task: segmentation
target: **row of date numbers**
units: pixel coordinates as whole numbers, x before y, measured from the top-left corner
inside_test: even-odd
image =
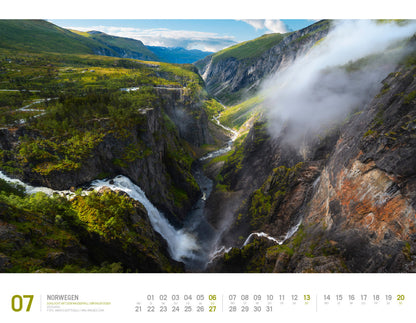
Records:
[[[210,306],[206,308],[205,306],[197,306],[194,310],[192,306],[184,306],[183,310],[181,311],[186,312],[193,312],[193,310],[197,312],[204,312],[208,310],[208,312],[215,312],[216,310],[216,306]],[[170,306],[171,312],[180,312],[181,310],[180,306]],[[155,306],[147,306],[146,311],[149,312],[156,312],[157,307]],[[159,308],[159,312],[164,313],[164,312],[168,312],[169,307],[167,306],[160,306]],[[142,312],[144,307],[140,306],[135,306],[135,312]]]
[[[310,294],[301,295],[274,295],[270,294],[263,297],[260,295],[252,295],[251,300],[256,301],[260,301],[264,300],[271,301],[277,300],[280,301],[284,301],[289,298],[292,301],[311,301],[312,298]],[[176,302],[177,301],[191,301],[195,300],[200,301],[205,301],[206,299],[205,295],[200,294],[193,297],[192,295],[182,295],[182,299],[179,294],[174,294],[169,296],[164,294],[158,296],[159,301],[165,302],[169,300]],[[351,294],[347,295],[337,294],[336,295],[324,294],[322,299],[325,301],[331,301],[331,299],[336,299],[337,301],[341,301],[347,299],[350,301],[360,300],[361,301],[366,301],[370,299],[369,294],[363,294],[357,295]],[[250,295],[246,294],[239,295],[231,294],[226,297],[226,300],[233,302],[238,301],[250,301]],[[372,295],[372,300],[377,301],[383,300],[383,296],[378,294]],[[396,301],[405,301],[405,296],[401,294],[396,296]],[[216,301],[218,296],[214,295],[208,295],[207,299],[210,301]],[[155,301],[157,298],[153,295],[147,295],[147,301]],[[384,298],[387,301],[393,301],[393,295],[384,295]]]

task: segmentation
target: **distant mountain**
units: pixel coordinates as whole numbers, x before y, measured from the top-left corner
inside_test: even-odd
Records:
[[[193,50],[189,50],[182,48],[178,47],[172,48],[168,47],[148,46],[146,47],[156,54],[160,61],[164,62],[173,63],[183,64],[188,63],[193,63],[204,58],[209,55],[214,53],[210,52],[207,52],[194,49]]]
[[[98,31],[80,32],[74,30],[70,30],[73,32],[99,42],[104,48],[109,48],[112,52],[108,53],[108,56],[114,56],[118,57],[138,59],[143,60],[159,61],[158,57],[144,45],[141,41],[129,38],[119,37],[106,34]]]

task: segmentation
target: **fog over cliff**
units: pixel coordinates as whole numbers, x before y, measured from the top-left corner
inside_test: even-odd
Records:
[[[335,21],[334,25],[326,38],[314,45],[307,54],[299,58],[285,70],[279,72],[264,82],[261,91],[265,98],[265,105],[270,125],[269,129],[272,136],[279,136],[284,129],[285,140],[298,147],[303,142],[305,137],[317,134],[320,130],[324,130],[345,119],[352,110],[362,110],[366,102],[376,94],[382,86],[381,82],[395,67],[406,52],[404,42],[416,32],[416,23],[412,22],[404,25],[363,20]]]

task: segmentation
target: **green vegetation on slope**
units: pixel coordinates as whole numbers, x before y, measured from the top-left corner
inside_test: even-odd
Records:
[[[296,43],[307,42],[312,39],[313,36],[318,33],[325,30],[329,29],[332,23],[332,21],[330,20],[323,20],[311,25],[315,28],[308,33],[300,37],[294,39],[292,42]],[[322,40],[318,40],[319,43]]]
[[[91,38],[99,41],[105,44],[113,46],[118,47],[135,52],[143,51],[146,55],[150,56],[154,56],[156,58],[155,54],[145,47],[142,42],[134,39],[119,37],[110,35],[100,32],[89,32]]]
[[[261,104],[263,100],[259,95],[257,95],[237,105],[229,107],[221,114],[220,119],[221,123],[231,128],[239,129],[241,126],[255,114],[261,110]]]
[[[303,163],[300,163],[291,168],[288,168],[284,166],[280,166],[274,169],[272,173],[261,187],[252,193],[249,209],[248,216],[251,228],[256,230],[266,223],[270,222],[271,218],[283,200],[289,188],[294,182]]]
[[[93,54],[93,48],[103,47],[98,42],[81,36],[42,20],[0,20],[0,48],[5,49],[22,50],[30,52],[45,52],[66,53]]]
[[[119,57],[130,57],[138,59],[151,60],[158,60],[157,56],[151,51],[140,41],[127,38],[112,36],[99,32],[92,32],[88,33],[76,31],[72,31],[62,28],[43,20],[0,20],[0,48],[4,49],[15,50],[37,53],[47,52],[52,53],[79,54],[95,54]]]
[[[267,50],[276,45],[285,38],[289,34],[282,34],[277,33],[273,34],[266,34],[256,39],[244,42],[238,44],[222,50],[212,55],[212,62],[215,63],[221,60],[229,58],[234,58],[238,60],[251,59],[257,57]]]
[[[240,249],[241,248],[234,248],[229,252],[224,255],[218,269],[225,272],[242,272],[246,273],[255,272],[269,273],[274,272],[291,272],[294,270],[293,265],[299,263],[303,257],[312,265],[302,272],[322,272],[321,264],[330,262],[332,266],[328,266],[330,272],[350,272],[345,264],[346,259],[341,255],[341,251],[336,241],[328,240],[323,234],[315,236],[309,241],[308,231],[312,228],[300,225],[297,232],[291,238],[281,245],[277,245],[265,238],[257,237],[253,237],[252,241]]]
[[[206,112],[209,119],[211,119],[216,116],[220,113],[224,111],[224,106],[214,99],[209,99],[211,100],[206,100],[203,107]]]
[[[206,56],[208,53],[198,51],[174,48],[176,49],[160,47],[147,47],[139,40],[109,35],[101,32],[96,31],[84,32],[62,28],[44,20],[0,20],[0,48],[4,49],[31,52],[32,53],[51,53],[74,54],[93,54],[117,57],[130,58],[151,61],[159,61],[175,63],[190,63]]]
[[[77,53],[89,46],[68,53],[54,53],[54,42],[61,34],[90,41],[93,37],[84,37],[57,28],[57,32],[45,37],[51,42],[39,50],[36,43],[19,44],[0,49],[0,118],[1,130],[0,169],[33,184],[60,188],[80,185],[94,179],[123,173],[145,189],[150,199],[179,223],[197,196],[199,189],[191,171],[191,165],[195,158],[190,145],[180,137],[177,127],[167,116],[168,109],[179,108],[195,118],[206,112],[201,108],[207,95],[203,90],[203,82],[193,66],[141,61]],[[0,245],[0,269],[11,272],[56,271],[170,271],[177,270],[168,259],[165,246],[133,201],[115,192],[93,193],[87,196],[77,196],[69,201],[57,196],[49,197],[41,193],[27,197],[19,188],[8,188],[1,195],[0,222],[9,228],[8,242]],[[32,25],[51,28],[49,23],[33,21]],[[208,102],[206,107],[215,108],[215,102]],[[8,184],[0,183],[1,189]]]
[[[95,91],[106,98],[95,100],[101,100],[101,105],[123,98],[123,102],[149,94],[149,86],[189,87],[196,92],[202,90],[202,80],[186,65],[182,67],[163,63],[154,63],[150,64],[135,60],[85,55],[33,54],[3,50],[0,55],[0,107],[2,116],[15,113],[25,105],[36,103],[31,108],[47,109],[57,105],[55,98],[76,96],[85,101],[82,97],[88,94],[92,96]],[[122,92],[120,88],[143,87],[140,91]],[[34,103],[36,99],[55,99],[44,102]],[[77,111],[67,111],[68,115]],[[89,110],[98,109],[91,106]],[[8,122],[4,119],[3,124]]]
[[[114,36],[99,32],[92,31],[87,33],[80,33],[82,35],[97,41],[103,45],[104,47],[108,47],[122,55],[117,55],[125,57],[127,56],[134,57],[140,59],[159,61],[157,55],[147,48],[141,41],[133,39],[121,37]]]
[[[75,196],[72,200],[56,195],[49,197],[41,192],[30,195],[23,194],[23,188],[0,179],[0,220],[3,236],[7,238],[0,241],[0,272],[124,272],[135,271],[143,272],[168,271],[178,271],[162,252],[162,242],[155,237],[143,206],[124,195],[111,191],[93,192],[86,196]]]
[[[244,143],[247,134],[246,134],[239,137],[234,143],[234,148],[228,153],[223,156],[220,156],[212,160],[211,163],[222,161],[226,162],[217,176],[216,181],[216,189],[220,191],[229,191],[233,185],[233,178],[235,178],[237,173],[241,170],[244,157],[246,156],[247,148]]]
[[[28,99],[31,93],[33,98],[46,98],[63,92],[67,93],[71,91],[78,92],[83,88],[92,88],[112,90],[119,90],[120,88],[137,87],[144,85],[159,86],[184,87],[194,83],[198,86],[202,83],[198,75],[187,65],[180,66],[171,64],[154,62],[150,63],[131,59],[124,59],[102,56],[87,55],[39,54],[15,51],[0,50],[0,92],[2,96],[7,97],[12,94],[21,98],[24,93]],[[1,93],[8,89],[10,93]]]
[[[20,137],[17,145],[11,149],[0,149],[0,168],[12,174],[30,173],[39,176],[51,176],[80,170],[95,154],[98,146],[104,142],[110,143],[116,158],[112,160],[113,166],[120,168],[127,167],[137,160],[156,154],[159,160],[159,152],[153,152],[149,142],[158,142],[163,139],[167,144],[169,165],[175,173],[182,174],[183,178],[178,175],[178,182],[184,179],[194,187],[193,178],[189,171],[193,159],[189,156],[191,149],[186,143],[178,140],[178,133],[174,123],[159,119],[167,133],[147,133],[148,123],[148,111],[160,107],[160,99],[156,87],[180,88],[187,95],[198,100],[203,96],[202,81],[191,65],[173,65],[165,63],[147,63],[136,60],[87,55],[43,54],[20,52],[12,53],[5,49],[0,54],[0,125],[4,127],[17,128],[24,122],[25,135]],[[21,107],[30,106],[31,111],[22,111]],[[122,90],[134,87],[133,91]],[[175,201],[175,193],[170,200]],[[176,167],[181,163],[183,167]]]
[[[156,104],[157,97],[152,87],[144,86],[138,91],[120,91],[121,87],[148,85],[175,85],[180,83],[156,77],[154,70],[143,64],[129,60],[122,61],[118,60],[92,58],[92,63],[98,62],[109,67],[95,66],[91,68],[88,63],[83,67],[70,67],[64,62],[65,56],[61,56],[61,61],[53,61],[56,56],[28,55],[15,55],[11,63],[9,58],[1,59],[5,72],[0,78],[4,87],[19,87],[20,101],[18,95],[12,103],[14,106],[2,106],[0,113],[0,121],[10,126],[7,122],[17,123],[21,121],[9,118],[23,105],[48,96],[53,97],[53,100],[35,104],[37,108],[41,109],[36,118],[25,118],[26,127],[36,132],[37,136],[22,136],[14,161],[9,159],[4,166],[21,169],[23,165],[30,164],[33,170],[42,175],[46,175],[55,170],[75,170],[80,168],[82,160],[88,157],[93,150],[108,133],[126,134],[127,129],[140,124],[147,120],[141,110],[151,108]],[[131,64],[136,68],[114,67],[114,64],[125,66]],[[79,59],[82,63],[82,58],[70,55],[68,60]],[[27,88],[40,92],[26,92]],[[126,159],[131,159],[130,154]]]

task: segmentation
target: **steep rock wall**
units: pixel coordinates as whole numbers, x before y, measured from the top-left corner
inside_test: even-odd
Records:
[[[271,165],[273,171],[260,174],[255,185],[244,185],[244,172],[257,171],[255,166],[244,153],[237,172],[225,171],[224,177],[230,174],[231,189],[239,188],[244,190],[244,198],[238,206],[228,212],[233,214],[234,222],[224,234],[224,241],[238,247],[213,263],[211,271],[249,271],[256,267],[256,271],[295,272],[416,272],[416,152],[416,100],[416,67],[410,61],[402,65],[385,79],[380,93],[359,111],[350,116],[349,120],[325,137],[312,139],[305,143],[306,149],[294,151],[287,150],[279,139],[264,138],[263,142],[253,140],[256,129],[252,129],[252,135],[247,137],[246,145],[255,144],[256,157]],[[241,249],[243,240],[239,236],[246,237],[251,232],[263,231],[281,240],[300,220],[302,224],[296,233],[281,245],[276,245],[266,238],[257,237],[250,243]],[[221,199],[217,199],[217,208],[221,209]]]
[[[198,147],[204,144],[214,144],[214,141],[208,128],[208,119],[206,114],[202,107],[202,101],[197,98],[192,98],[187,88],[164,88],[158,87],[156,90],[160,98],[162,107],[166,113],[175,124],[179,131],[179,136],[194,146]]]
[[[208,56],[195,64],[198,68],[200,74],[206,83],[208,92],[227,104],[236,102],[243,98],[249,94],[253,94],[260,84],[267,76],[272,75],[280,70],[284,69],[298,57],[307,52],[315,42],[326,36],[329,29],[329,21],[322,21],[298,31],[288,34],[284,39],[274,46],[260,54],[260,56],[255,58],[237,59],[233,57],[229,57],[224,59],[214,60],[212,55]]]

